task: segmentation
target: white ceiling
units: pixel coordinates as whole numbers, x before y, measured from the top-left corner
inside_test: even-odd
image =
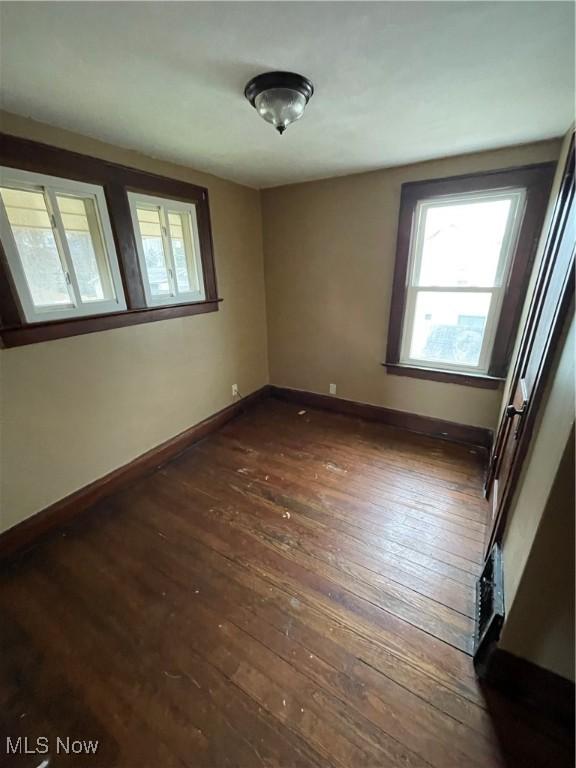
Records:
[[[2,105],[5,109],[259,188],[348,173],[558,136],[568,128],[574,114],[574,6],[571,2],[117,2],[3,2],[0,7]],[[269,69],[289,69],[311,77],[317,89],[303,118],[281,137],[261,119],[242,95],[247,79]]]

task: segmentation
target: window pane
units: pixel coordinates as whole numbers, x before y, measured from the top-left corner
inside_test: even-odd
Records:
[[[169,226],[176,277],[177,287],[179,292],[190,292],[192,289],[190,285],[189,267],[186,244],[184,235],[185,221],[185,215],[177,213],[168,213]]]
[[[422,292],[418,292],[416,300],[412,338],[410,342],[410,358],[417,360],[472,366],[478,365],[491,299],[491,293]]]
[[[415,285],[456,287],[495,286],[503,241],[509,216],[511,212],[511,198],[505,199],[435,205],[425,208],[425,216],[420,273],[415,280]]]
[[[189,213],[182,213],[168,212],[168,218],[172,249],[174,259],[178,292],[192,292],[196,293],[200,291],[199,278],[197,269],[192,231],[191,217]]]
[[[90,198],[58,196],[57,200],[81,296],[82,302],[109,300],[115,297],[101,234],[98,224],[95,202]]]
[[[72,306],[64,271],[53,232],[44,196],[42,192],[1,188],[1,193],[33,302],[36,307],[63,306]]]
[[[143,248],[151,295],[157,297],[169,296],[171,291],[164,250],[159,209],[137,208],[137,216],[143,244]]]

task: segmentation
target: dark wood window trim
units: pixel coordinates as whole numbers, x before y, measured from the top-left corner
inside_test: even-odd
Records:
[[[538,241],[546,210],[556,163],[545,163],[447,178],[406,183],[402,185],[395,265],[385,365],[388,373],[392,374],[485,388],[497,388],[506,376]],[[503,302],[487,376],[405,365],[400,360],[413,215],[419,201],[441,196],[502,189],[511,187],[523,187],[526,191],[526,205]]]
[[[389,374],[421,379],[432,380],[447,383],[453,383],[480,388],[491,389],[498,389],[504,380],[504,378],[478,374],[474,374],[436,369],[423,368],[398,364],[384,363]]]
[[[102,315],[34,323],[26,322],[8,267],[4,251],[0,242],[0,338],[3,345],[9,347],[55,339],[141,323],[217,311],[219,302],[214,263],[208,192],[205,188],[55,147],[0,133],[0,165],[98,185],[104,188],[128,310]],[[198,302],[157,307],[147,307],[128,198],[128,192],[136,192],[195,204],[196,210],[206,300]]]

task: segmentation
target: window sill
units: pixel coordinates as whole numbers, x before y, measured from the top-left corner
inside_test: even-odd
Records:
[[[126,310],[114,313],[89,317],[77,317],[64,320],[56,320],[0,329],[1,346],[8,347],[14,347],[47,341],[138,324],[218,311],[221,299],[213,299],[187,304],[173,305],[160,307]]]
[[[498,389],[505,379],[486,375],[472,374],[452,371],[440,370],[409,366],[396,363],[383,363],[387,370],[388,374],[422,379],[487,389]]]

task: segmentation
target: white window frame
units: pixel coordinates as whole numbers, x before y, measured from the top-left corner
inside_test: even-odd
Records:
[[[479,192],[463,193],[424,199],[418,202],[413,216],[406,287],[406,297],[400,358],[400,363],[404,365],[440,371],[449,371],[487,375],[504,297],[510,276],[511,268],[526,204],[526,190],[522,188],[514,188]],[[420,272],[425,224],[427,211],[434,207],[439,207],[500,199],[511,200],[511,206],[501,249],[493,286],[446,286],[440,285],[420,286],[415,282]],[[424,292],[491,294],[490,302],[478,364],[474,366],[422,359],[410,356],[410,351],[415,315],[417,295]]]
[[[194,203],[187,203],[167,198],[148,195],[144,193],[128,192],[128,196],[139,261],[142,273],[146,302],[149,307],[192,303],[206,300],[196,207]],[[152,296],[143,245],[137,214],[137,208],[146,208],[159,211],[160,223],[165,263],[170,289],[169,295],[160,297]],[[184,213],[190,216],[191,231],[194,251],[192,255],[198,278],[199,291],[191,291],[183,292],[178,290],[172,245],[169,233],[168,213]]]
[[[94,316],[126,310],[126,303],[116,250],[103,188],[92,184],[0,166],[0,186],[17,190],[41,192],[45,201],[70,298],[70,306],[54,306],[40,307],[34,304],[23,265],[1,195],[0,200],[0,238],[5,251],[9,269],[27,322],[33,323],[77,317]],[[115,295],[113,299],[82,301],[68,242],[56,198],[60,194],[71,197],[88,198],[94,201],[97,221]]]

